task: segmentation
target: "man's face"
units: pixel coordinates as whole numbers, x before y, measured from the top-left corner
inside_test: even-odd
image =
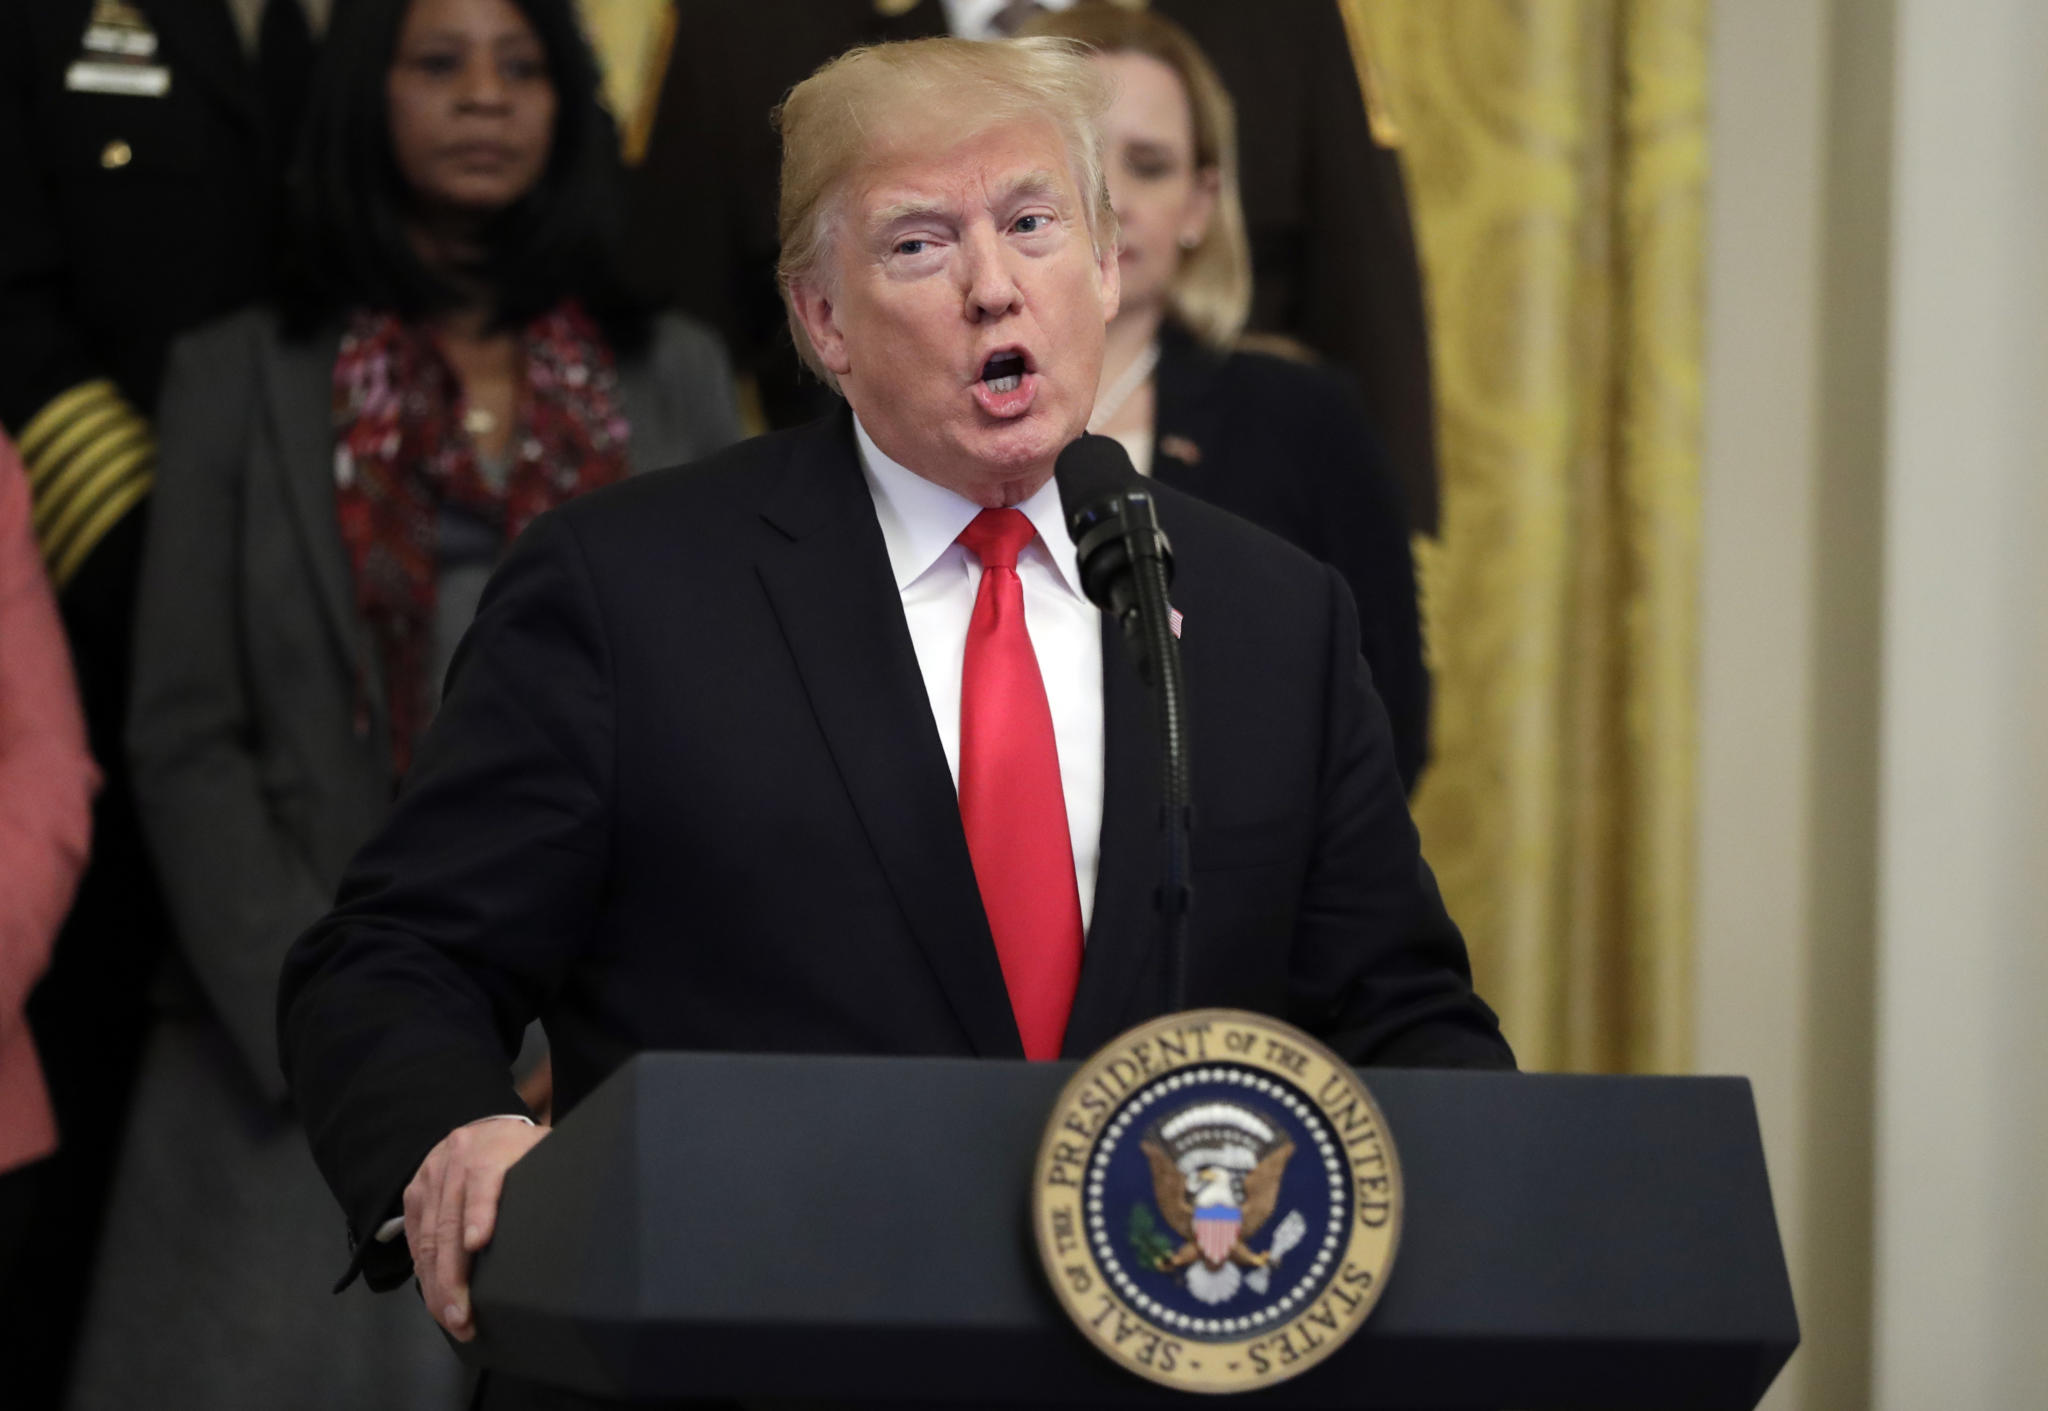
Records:
[[[1049,121],[1000,126],[956,143],[900,144],[855,174],[845,194],[826,279],[794,288],[795,304],[814,345],[877,445],[894,460],[984,506],[1015,505],[1046,482],[1059,451],[1085,430],[1101,366],[1105,323],[1117,309],[1118,281],[1114,248],[1098,260],[1059,132]]]

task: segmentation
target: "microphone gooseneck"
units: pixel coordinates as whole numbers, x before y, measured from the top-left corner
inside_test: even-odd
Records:
[[[1083,592],[1118,624],[1142,679],[1150,686],[1162,748],[1162,822],[1166,848],[1163,884],[1155,900],[1166,923],[1166,980],[1168,1013],[1186,1009],[1187,927],[1192,898],[1189,861],[1191,794],[1186,706],[1178,639],[1171,629],[1168,590],[1173,570],[1172,548],[1159,522],[1151,486],[1135,472],[1123,447],[1111,438],[1086,434],[1062,451],[1055,470],[1069,532],[1075,543]]]

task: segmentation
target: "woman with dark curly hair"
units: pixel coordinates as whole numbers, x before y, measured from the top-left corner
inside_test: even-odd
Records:
[[[345,862],[373,829],[426,737],[443,679],[495,561],[527,524],[556,504],[632,473],[696,458],[738,437],[724,354],[701,327],[650,315],[620,288],[611,255],[619,179],[616,140],[570,0],[346,0],[336,6],[295,165],[296,234],[286,297],[194,335],[174,351],[160,410],[160,468],[142,574],[129,742],[140,809],[179,937],[141,1078],[74,1392],[74,1406],[430,1406],[452,1402],[459,1368],[416,1308],[363,1295],[332,1299],[336,1217],[285,1104],[273,1037],[278,965],[296,934],[327,910]]]

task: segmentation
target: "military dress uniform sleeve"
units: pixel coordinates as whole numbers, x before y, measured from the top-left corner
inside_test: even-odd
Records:
[[[27,34],[30,6],[0,7],[0,191],[7,193],[7,216],[0,220],[0,422],[13,434],[29,473],[36,535],[52,582],[61,594],[70,587],[96,548],[150,493],[156,448],[149,423],[96,362],[69,307],[72,276],[47,167],[48,154],[37,151],[36,95],[49,79],[34,68],[42,47]],[[101,160],[118,161],[121,152],[110,149]]]

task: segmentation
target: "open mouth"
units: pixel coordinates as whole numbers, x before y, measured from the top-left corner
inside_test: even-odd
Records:
[[[1040,388],[1038,371],[1027,347],[1012,346],[990,352],[981,366],[978,377],[970,386],[973,399],[987,416],[1003,421],[1012,421],[1026,416],[1035,404]]]
[[[1021,385],[1024,376],[1028,369],[1024,356],[1015,352],[1001,352],[991,356],[983,366],[980,380],[994,393],[1005,393],[1017,390]]]

